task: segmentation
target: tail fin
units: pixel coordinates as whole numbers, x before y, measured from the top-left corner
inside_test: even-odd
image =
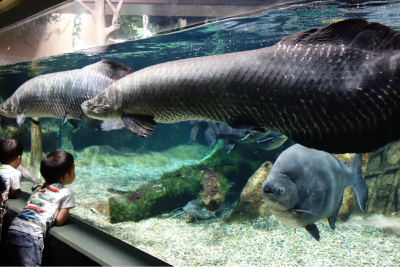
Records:
[[[195,141],[198,133],[199,128],[198,121],[196,120],[192,120],[190,121],[191,129],[191,140],[194,141]]]
[[[355,194],[360,207],[362,211],[365,211],[368,198],[368,188],[362,175],[362,169],[361,171],[362,163],[362,154],[356,154],[356,155],[351,163],[349,167],[354,174],[354,182],[352,186],[351,187],[352,190]]]

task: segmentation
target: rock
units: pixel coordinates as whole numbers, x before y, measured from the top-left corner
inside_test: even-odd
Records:
[[[249,220],[261,216],[270,216],[271,214],[265,203],[261,201],[262,197],[262,191],[261,189],[262,185],[270,171],[273,165],[272,163],[268,161],[263,164],[249,179],[242,192],[240,196],[239,202],[231,214],[226,220],[226,222],[232,222]]]
[[[400,141],[396,141],[385,146],[371,153],[365,178],[369,189],[369,195],[367,205],[367,215],[380,214],[387,216],[398,211],[400,203],[400,190],[399,186],[400,182]]]

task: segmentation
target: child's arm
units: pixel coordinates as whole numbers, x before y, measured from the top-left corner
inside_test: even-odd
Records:
[[[10,178],[11,179],[10,184],[9,195],[7,196],[11,199],[15,199],[18,198],[18,194],[21,190],[20,189],[20,180],[22,176],[21,174],[17,175],[15,175]],[[17,172],[19,173],[21,172]]]
[[[20,192],[20,189],[12,189],[10,188],[8,196],[11,200],[12,199],[18,198],[17,194]]]
[[[64,224],[68,219],[70,215],[69,210],[73,208],[73,207],[71,208],[64,208],[60,209],[60,210],[57,216],[55,223],[56,226],[60,226]]]

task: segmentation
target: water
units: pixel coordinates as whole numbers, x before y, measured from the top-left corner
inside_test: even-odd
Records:
[[[68,125],[61,126],[57,119],[42,119],[43,151],[46,153],[66,145],[61,135],[65,135],[75,157],[77,180],[70,186],[75,192],[78,205],[73,211],[73,215],[173,265],[284,265],[363,265],[398,265],[399,239],[398,232],[386,231],[384,221],[372,225],[367,223],[348,224],[338,223],[335,231],[331,230],[325,221],[317,223],[321,233],[321,242],[314,241],[304,229],[294,230],[285,227],[273,217],[261,216],[243,219],[238,223],[224,223],[237,203],[240,194],[248,179],[264,161],[274,161],[279,153],[291,145],[290,141],[276,150],[255,154],[252,145],[241,145],[227,156],[222,153],[224,144],[220,144],[213,150],[209,150],[201,131],[195,143],[190,140],[190,126],[188,122],[159,126],[153,135],[145,139],[134,136],[126,129],[109,132],[94,131],[90,125],[83,124],[77,131]],[[385,1],[373,1],[356,4],[341,2],[323,2],[273,11],[250,17],[225,21],[167,35],[91,49],[0,67],[0,78],[1,98],[6,99],[23,83],[35,75],[80,68],[103,59],[115,60],[137,71],[148,66],[173,60],[249,50],[273,45],[285,37],[303,30],[320,27],[339,20],[349,18],[362,18],[380,23],[400,31],[400,3]],[[186,183],[200,175],[196,166],[210,159],[217,159],[213,163],[216,170],[223,173],[231,184],[224,208],[216,218],[197,222],[182,216],[170,217],[178,213],[172,210],[183,206],[200,192],[176,194],[175,199],[167,201],[151,212],[147,219],[111,224],[108,216],[97,215],[82,205],[99,201],[106,203],[110,198],[120,196],[109,192],[108,188],[129,192],[148,186],[162,190],[163,175],[177,183]],[[383,213],[389,218],[398,218],[399,195],[396,191],[399,185],[398,171],[398,144],[394,143],[386,150],[371,154],[366,179],[371,191],[376,193],[369,202],[368,214]],[[29,165],[30,137],[29,123],[25,123],[23,128],[17,128],[15,124],[3,122],[2,135],[20,139],[25,147],[24,159],[25,165]],[[390,159],[387,167],[380,163],[385,156]],[[23,189],[29,192],[31,184],[23,184]],[[352,214],[361,215],[355,206]],[[351,205],[349,200],[344,206]],[[392,199],[391,203],[384,199]]]

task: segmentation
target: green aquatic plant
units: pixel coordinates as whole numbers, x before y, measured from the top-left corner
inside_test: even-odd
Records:
[[[19,32],[20,36],[28,35],[31,34],[31,30],[40,26],[43,25],[50,23],[57,23],[61,21],[61,16],[62,14],[57,15],[47,14],[36,19],[28,22],[24,24],[23,25]]]
[[[116,201],[110,202],[110,213],[112,214],[111,218],[111,222],[119,222],[127,220],[135,209],[135,205],[132,202],[125,198],[117,198]]]
[[[154,184],[142,187],[134,192],[130,192],[126,195],[110,201],[110,214],[111,222],[114,223],[124,221],[136,221],[153,216],[165,211],[165,207],[171,207],[171,208],[182,205],[182,199],[190,198],[194,198],[202,186],[201,181],[201,175],[195,177],[191,177],[192,172],[185,168],[187,179],[175,172],[173,174],[166,175],[164,174],[162,179]]]
[[[143,29],[143,20],[142,16],[133,15],[121,15],[121,24],[120,22],[121,29],[124,33],[124,34],[130,38],[132,38],[137,37],[139,33],[139,29]]]

